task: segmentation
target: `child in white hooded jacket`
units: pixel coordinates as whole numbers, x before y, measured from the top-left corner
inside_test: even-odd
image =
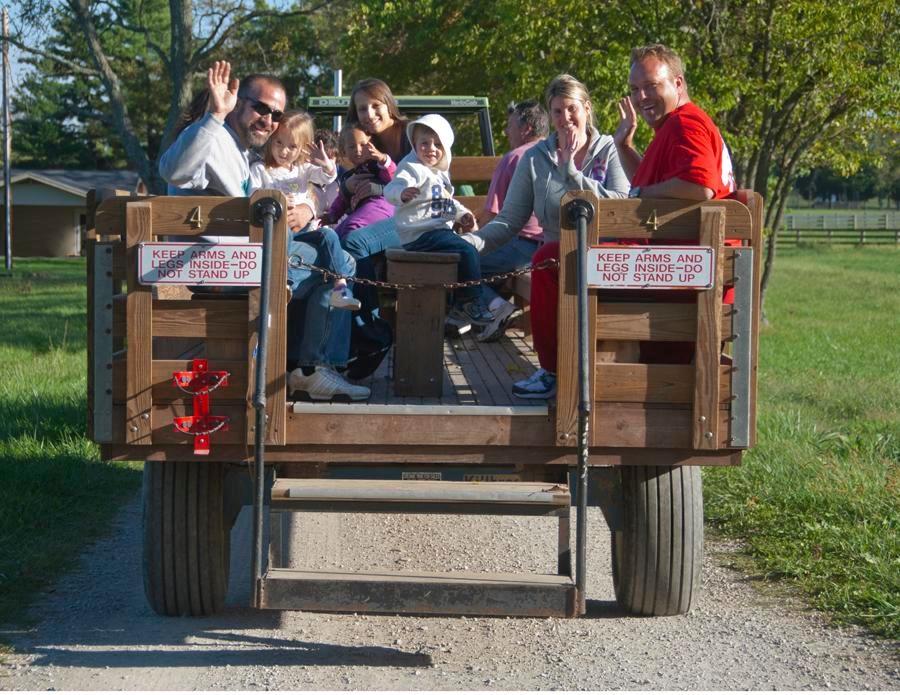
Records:
[[[448,173],[454,136],[452,127],[441,115],[427,114],[407,125],[407,135],[414,149],[399,162],[394,178],[384,189],[384,197],[396,207],[394,219],[403,248],[410,251],[459,253],[458,276],[459,281],[479,280],[481,276],[479,254],[473,246],[454,233],[451,225],[457,224],[464,233],[478,229],[474,215],[453,197],[454,190]],[[478,325],[486,325],[493,320],[482,299],[482,290],[480,286],[460,288],[454,292],[454,303],[450,313],[452,318]]]

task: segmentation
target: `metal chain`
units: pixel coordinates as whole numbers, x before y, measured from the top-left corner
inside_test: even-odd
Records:
[[[546,259],[535,265],[531,265],[512,271],[500,273],[476,280],[447,283],[394,283],[350,276],[344,276],[324,268],[317,267],[304,261],[300,256],[292,255],[289,259],[289,266],[296,269],[305,269],[323,274],[324,279],[341,279],[358,284],[391,289],[414,289],[440,287],[446,289],[455,289],[478,286],[484,284],[488,284],[527,274],[534,270],[540,270],[559,267],[559,260],[551,258]]]

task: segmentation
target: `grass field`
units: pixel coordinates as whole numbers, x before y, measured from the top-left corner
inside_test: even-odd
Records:
[[[886,636],[900,637],[900,359],[895,328],[900,314],[900,253],[895,249],[823,249],[780,250],[767,307],[771,325],[763,331],[761,342],[759,443],[739,469],[705,469],[707,517],[718,530],[745,538],[754,563],[768,577],[790,580],[810,595],[810,601],[841,620],[860,623]],[[18,261],[14,278],[0,278],[0,623],[24,620],[27,601],[68,567],[85,544],[104,531],[117,508],[141,485],[138,465],[100,463],[96,447],[84,439],[86,361],[84,315],[84,263],[79,260]]]
[[[900,308],[900,252],[896,249],[780,250],[766,306],[770,326],[762,330],[760,359],[758,444],[738,470],[705,470],[707,520],[726,532],[742,536],[761,570],[773,578],[788,578],[812,597],[812,603],[842,620],[857,622],[887,636],[900,637],[900,349],[898,343]]]
[[[110,520],[124,500],[140,487],[140,470],[133,465],[101,463],[97,447],[85,439],[86,395],[85,268],[83,260],[16,260],[13,277],[0,277],[0,623],[23,621],[28,600],[73,563],[82,547],[107,529]]]

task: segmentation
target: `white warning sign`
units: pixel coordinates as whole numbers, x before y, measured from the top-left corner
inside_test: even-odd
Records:
[[[712,247],[678,246],[652,246],[640,247],[605,246],[588,248],[587,269],[587,282],[590,287],[609,289],[655,289],[678,288],[708,289],[712,287],[715,258]]]
[[[262,243],[201,243],[155,242],[139,244],[138,265],[139,283],[144,285],[169,284],[223,286],[259,286],[261,282],[262,256]]]

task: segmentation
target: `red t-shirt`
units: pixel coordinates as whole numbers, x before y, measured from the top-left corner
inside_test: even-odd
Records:
[[[647,186],[675,178],[704,186],[714,191],[714,198],[728,197],[735,189],[731,159],[718,128],[704,111],[690,101],[671,112],[657,129],[631,182],[632,187]]]

